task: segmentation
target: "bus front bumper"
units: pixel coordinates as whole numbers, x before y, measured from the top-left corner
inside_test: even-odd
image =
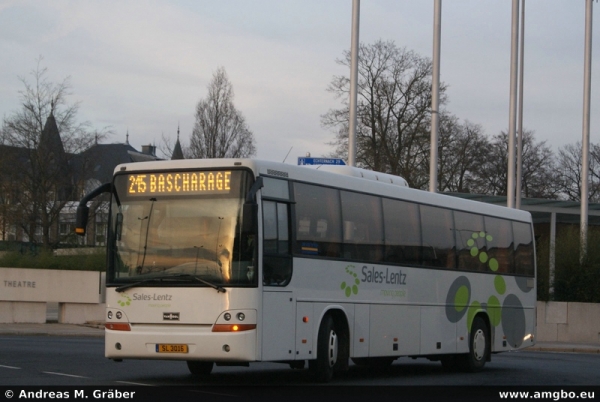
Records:
[[[256,329],[237,332],[211,332],[211,326],[199,325],[186,325],[182,326],[168,325],[131,325],[131,331],[105,329],[105,357],[116,360],[127,359],[193,360],[199,360],[219,362],[245,362],[256,361],[256,346],[257,338]]]

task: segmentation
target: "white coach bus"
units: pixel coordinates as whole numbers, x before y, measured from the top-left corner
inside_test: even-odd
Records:
[[[385,366],[402,356],[440,360],[444,367],[473,371],[480,370],[493,354],[534,345],[535,337],[536,271],[532,217],[526,212],[412,189],[399,177],[348,167],[313,168],[247,159],[209,159],[136,163],[117,166],[113,180],[83,198],[78,211],[78,233],[85,234],[88,201],[103,192],[111,192],[106,289],[105,356],[111,359],[162,359],[186,361],[192,374],[208,376],[214,365],[247,365],[251,362],[284,362],[297,369],[308,365],[318,381],[329,381],[336,371],[348,369],[350,360],[358,365]]]

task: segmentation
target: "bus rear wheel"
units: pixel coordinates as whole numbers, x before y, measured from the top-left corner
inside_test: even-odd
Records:
[[[317,359],[309,361],[309,368],[318,382],[329,382],[333,377],[334,372],[339,367],[340,347],[340,340],[333,318],[328,314],[323,320],[319,329],[317,348]]]
[[[189,370],[192,375],[199,377],[203,377],[207,376],[211,373],[213,366],[213,362],[199,361],[187,361],[187,365]]]
[[[464,371],[473,372],[477,372],[483,369],[491,351],[491,341],[489,329],[482,317],[476,316],[473,321],[469,338],[469,354],[461,356],[461,367]]]

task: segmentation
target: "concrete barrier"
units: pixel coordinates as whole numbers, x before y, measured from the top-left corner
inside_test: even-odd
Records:
[[[549,342],[591,342],[595,343],[600,342],[600,304],[590,303],[562,302],[537,302],[537,340]]]
[[[46,323],[46,302],[58,302],[59,307],[58,316],[59,323],[80,324],[90,321],[104,320],[105,286],[104,272],[34,269],[10,268],[0,268],[0,323]]]

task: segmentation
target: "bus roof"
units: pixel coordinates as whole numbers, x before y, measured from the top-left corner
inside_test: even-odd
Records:
[[[398,176],[346,166],[329,166],[325,165],[317,166],[303,165],[301,166],[276,162],[253,159],[188,159],[184,160],[155,161],[131,163],[118,165],[115,169],[115,174],[121,172],[146,171],[158,171],[215,168],[238,168],[245,167],[250,169],[257,175],[288,179],[301,182],[317,184],[356,191],[431,205],[440,206],[463,211],[505,217],[526,222],[531,222],[531,216],[529,212],[441,194],[410,188],[404,179]]]

